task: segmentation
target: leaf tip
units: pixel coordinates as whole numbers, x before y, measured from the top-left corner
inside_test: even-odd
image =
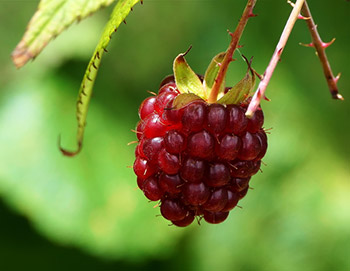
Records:
[[[28,61],[34,57],[34,55],[29,51],[27,46],[22,42],[20,42],[16,47],[12,53],[11,56],[13,62],[16,67],[19,68],[23,67]]]
[[[80,152],[82,148],[82,142],[80,141],[78,141],[78,146],[77,150],[73,151],[71,151],[64,149],[61,145],[61,135],[59,135],[58,140],[58,145],[59,149],[63,155],[69,157],[73,157],[80,153]]]

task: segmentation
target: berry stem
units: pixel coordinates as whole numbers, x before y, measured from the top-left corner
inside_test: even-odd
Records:
[[[293,9],[290,15],[282,33],[279,41],[274,52],[270,61],[264,73],[263,78],[260,82],[255,93],[254,94],[246,112],[246,117],[252,117],[254,113],[257,109],[260,103],[261,98],[265,98],[265,91],[271,78],[274,71],[279,61],[288,39],[296,21],[298,18],[301,10],[305,1],[306,0],[297,0],[295,4],[293,4]]]
[[[335,39],[328,43],[324,43],[321,38],[317,30],[317,26],[314,21],[312,15],[308,6],[306,0],[302,8],[302,12],[306,22],[312,38],[312,43],[306,46],[314,47],[316,51],[322,65],[323,69],[331,95],[332,95],[333,99],[344,100],[342,96],[338,91],[337,82],[339,78],[339,74],[337,77],[334,76],[329,62],[326,54],[325,49],[333,43]]]
[[[234,52],[237,47],[242,34],[249,18],[255,16],[253,13],[253,9],[256,3],[256,0],[248,0],[246,6],[238,24],[234,32],[235,33],[230,33],[231,37],[231,41],[229,46],[226,52],[226,54],[222,62],[217,76],[214,83],[208,99],[208,103],[214,103],[217,101],[217,97],[221,86],[225,77],[228,67],[231,61],[233,61],[232,57]]]

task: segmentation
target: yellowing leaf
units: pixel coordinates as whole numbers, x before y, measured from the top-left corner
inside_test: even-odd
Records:
[[[185,93],[178,95],[175,99],[173,103],[173,108],[171,109],[177,109],[181,108],[186,105],[193,101],[198,100],[202,100],[200,97],[192,93]]]
[[[173,65],[173,69],[176,83],[178,89],[179,89],[180,93],[192,93],[202,98],[206,98],[203,87],[202,83],[198,76],[191,68],[188,64],[184,57],[187,53],[188,52],[180,54],[175,58]]]
[[[27,29],[22,39],[13,52],[12,57],[14,64],[19,68],[26,64],[30,59],[34,59],[52,39],[59,35],[63,30],[67,28],[76,21],[78,21],[93,13],[103,7],[110,5],[115,0],[41,0],[36,12],[28,24]]]

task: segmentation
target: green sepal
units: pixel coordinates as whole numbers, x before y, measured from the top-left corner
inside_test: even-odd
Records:
[[[212,60],[207,69],[204,76],[203,85],[206,96],[208,97],[210,92],[212,88],[219,71],[221,62],[222,62],[226,54],[227,53],[223,52],[218,54],[212,59]],[[225,82],[223,82],[220,88],[219,93],[224,91],[225,87]]]
[[[186,52],[178,55],[175,59],[173,65],[173,69],[176,83],[177,87],[181,94],[182,93],[191,93],[196,95],[204,99],[206,98],[206,97],[203,86],[201,81],[197,75],[191,68],[186,61],[184,57],[187,53],[188,51]]]
[[[245,59],[248,66],[247,72],[246,73],[244,77],[234,86],[221,98],[217,101],[217,103],[222,104],[239,104],[245,100],[251,95],[251,91],[252,91],[255,85],[255,73],[251,66],[251,63],[246,59]]]
[[[178,95],[174,100],[172,109],[179,109],[192,102],[198,100],[203,100],[202,98],[192,93],[185,93]]]

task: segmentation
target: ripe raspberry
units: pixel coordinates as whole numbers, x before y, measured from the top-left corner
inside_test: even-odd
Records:
[[[148,199],[152,201],[160,201],[160,211],[163,217],[171,221],[175,226],[184,227],[190,225],[196,216],[202,218],[209,223],[221,223],[228,217],[229,213],[248,192],[250,179],[259,169],[267,148],[267,137],[262,127],[264,120],[263,110],[259,109],[251,120],[245,116],[246,104],[241,103],[228,105],[218,104],[209,104],[203,100],[194,100],[185,104],[181,108],[174,109],[174,100],[180,93],[173,77],[169,77],[162,82],[158,95],[146,99],[139,108],[140,121],[137,126],[136,130],[139,141],[136,151],[136,159],[133,167],[137,178],[138,185]]]

